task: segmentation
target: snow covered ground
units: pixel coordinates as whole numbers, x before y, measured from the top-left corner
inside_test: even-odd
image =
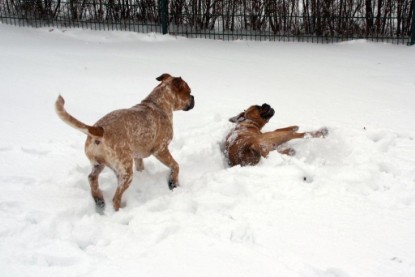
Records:
[[[415,48],[362,41],[335,44],[279,43],[242,41],[230,42],[189,39],[158,35],[121,32],[99,32],[71,29],[64,30],[17,28],[0,23],[0,276],[229,276],[382,277],[415,277]],[[55,114],[53,104],[59,93],[65,97],[67,110],[82,121],[92,124],[109,111],[135,105],[159,83],[154,78],[165,72],[184,77],[192,89],[197,104],[191,112],[175,112],[175,136],[169,148],[181,167],[181,187],[170,192],[167,185],[168,169],[153,158],[145,159],[145,172],[135,174],[133,182],[124,195],[123,207],[116,213],[109,204],[102,215],[96,212],[87,181],[90,165],[83,152],[85,135],[65,125]],[[256,167],[227,167],[220,149],[223,139],[232,126],[227,120],[252,104],[266,103],[273,105],[277,113],[264,129],[269,130],[290,125],[300,125],[302,131],[327,126],[331,132],[326,139],[297,140],[289,143],[298,153],[292,158],[273,152]],[[115,190],[115,175],[108,169],[99,178],[108,205]]]

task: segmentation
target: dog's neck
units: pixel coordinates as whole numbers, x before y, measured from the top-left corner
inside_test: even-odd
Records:
[[[160,111],[164,113],[170,118],[172,119],[173,112],[173,108],[165,98],[167,94],[162,92],[163,91],[153,91],[153,93],[152,93],[143,100],[142,100],[141,104],[143,104],[152,108]]]
[[[262,126],[256,122],[252,120],[248,119],[245,118],[245,119],[237,124],[236,128],[239,129],[255,129],[259,131],[262,129]]]
[[[136,106],[144,105],[152,109],[160,112],[161,113],[165,114],[168,118],[172,119],[173,115],[172,109],[167,109],[169,108],[165,107],[166,105],[161,104],[163,103],[158,103],[154,101],[149,99],[145,99],[138,105]]]

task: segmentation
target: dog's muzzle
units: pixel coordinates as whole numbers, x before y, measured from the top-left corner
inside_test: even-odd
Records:
[[[187,111],[188,111],[194,108],[195,103],[194,98],[194,97],[195,96],[191,95],[190,103],[187,107],[182,110]]]
[[[260,113],[261,117],[265,119],[265,120],[269,120],[275,113],[274,109],[269,105],[265,103],[261,107],[261,111]]]

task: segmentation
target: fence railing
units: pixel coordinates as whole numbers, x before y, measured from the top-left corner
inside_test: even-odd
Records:
[[[169,0],[4,0],[0,0],[0,20],[5,23],[27,26],[49,26],[90,28],[94,29],[125,30],[141,32],[158,32],[167,34],[228,40],[238,39],[329,42],[357,39],[364,39],[402,44],[415,44],[415,0]]]
[[[0,0],[0,20],[4,23],[12,24],[20,26],[30,26],[34,27],[55,26],[66,28],[74,27],[77,28],[89,28],[99,30],[124,30],[140,32],[161,32],[160,6],[158,1],[152,0],[137,1],[119,0],[14,0]]]

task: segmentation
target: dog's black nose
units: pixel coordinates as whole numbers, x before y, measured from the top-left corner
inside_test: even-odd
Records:
[[[184,110],[184,111],[188,111],[194,108],[195,102],[194,97],[195,96],[191,95],[190,103]]]

